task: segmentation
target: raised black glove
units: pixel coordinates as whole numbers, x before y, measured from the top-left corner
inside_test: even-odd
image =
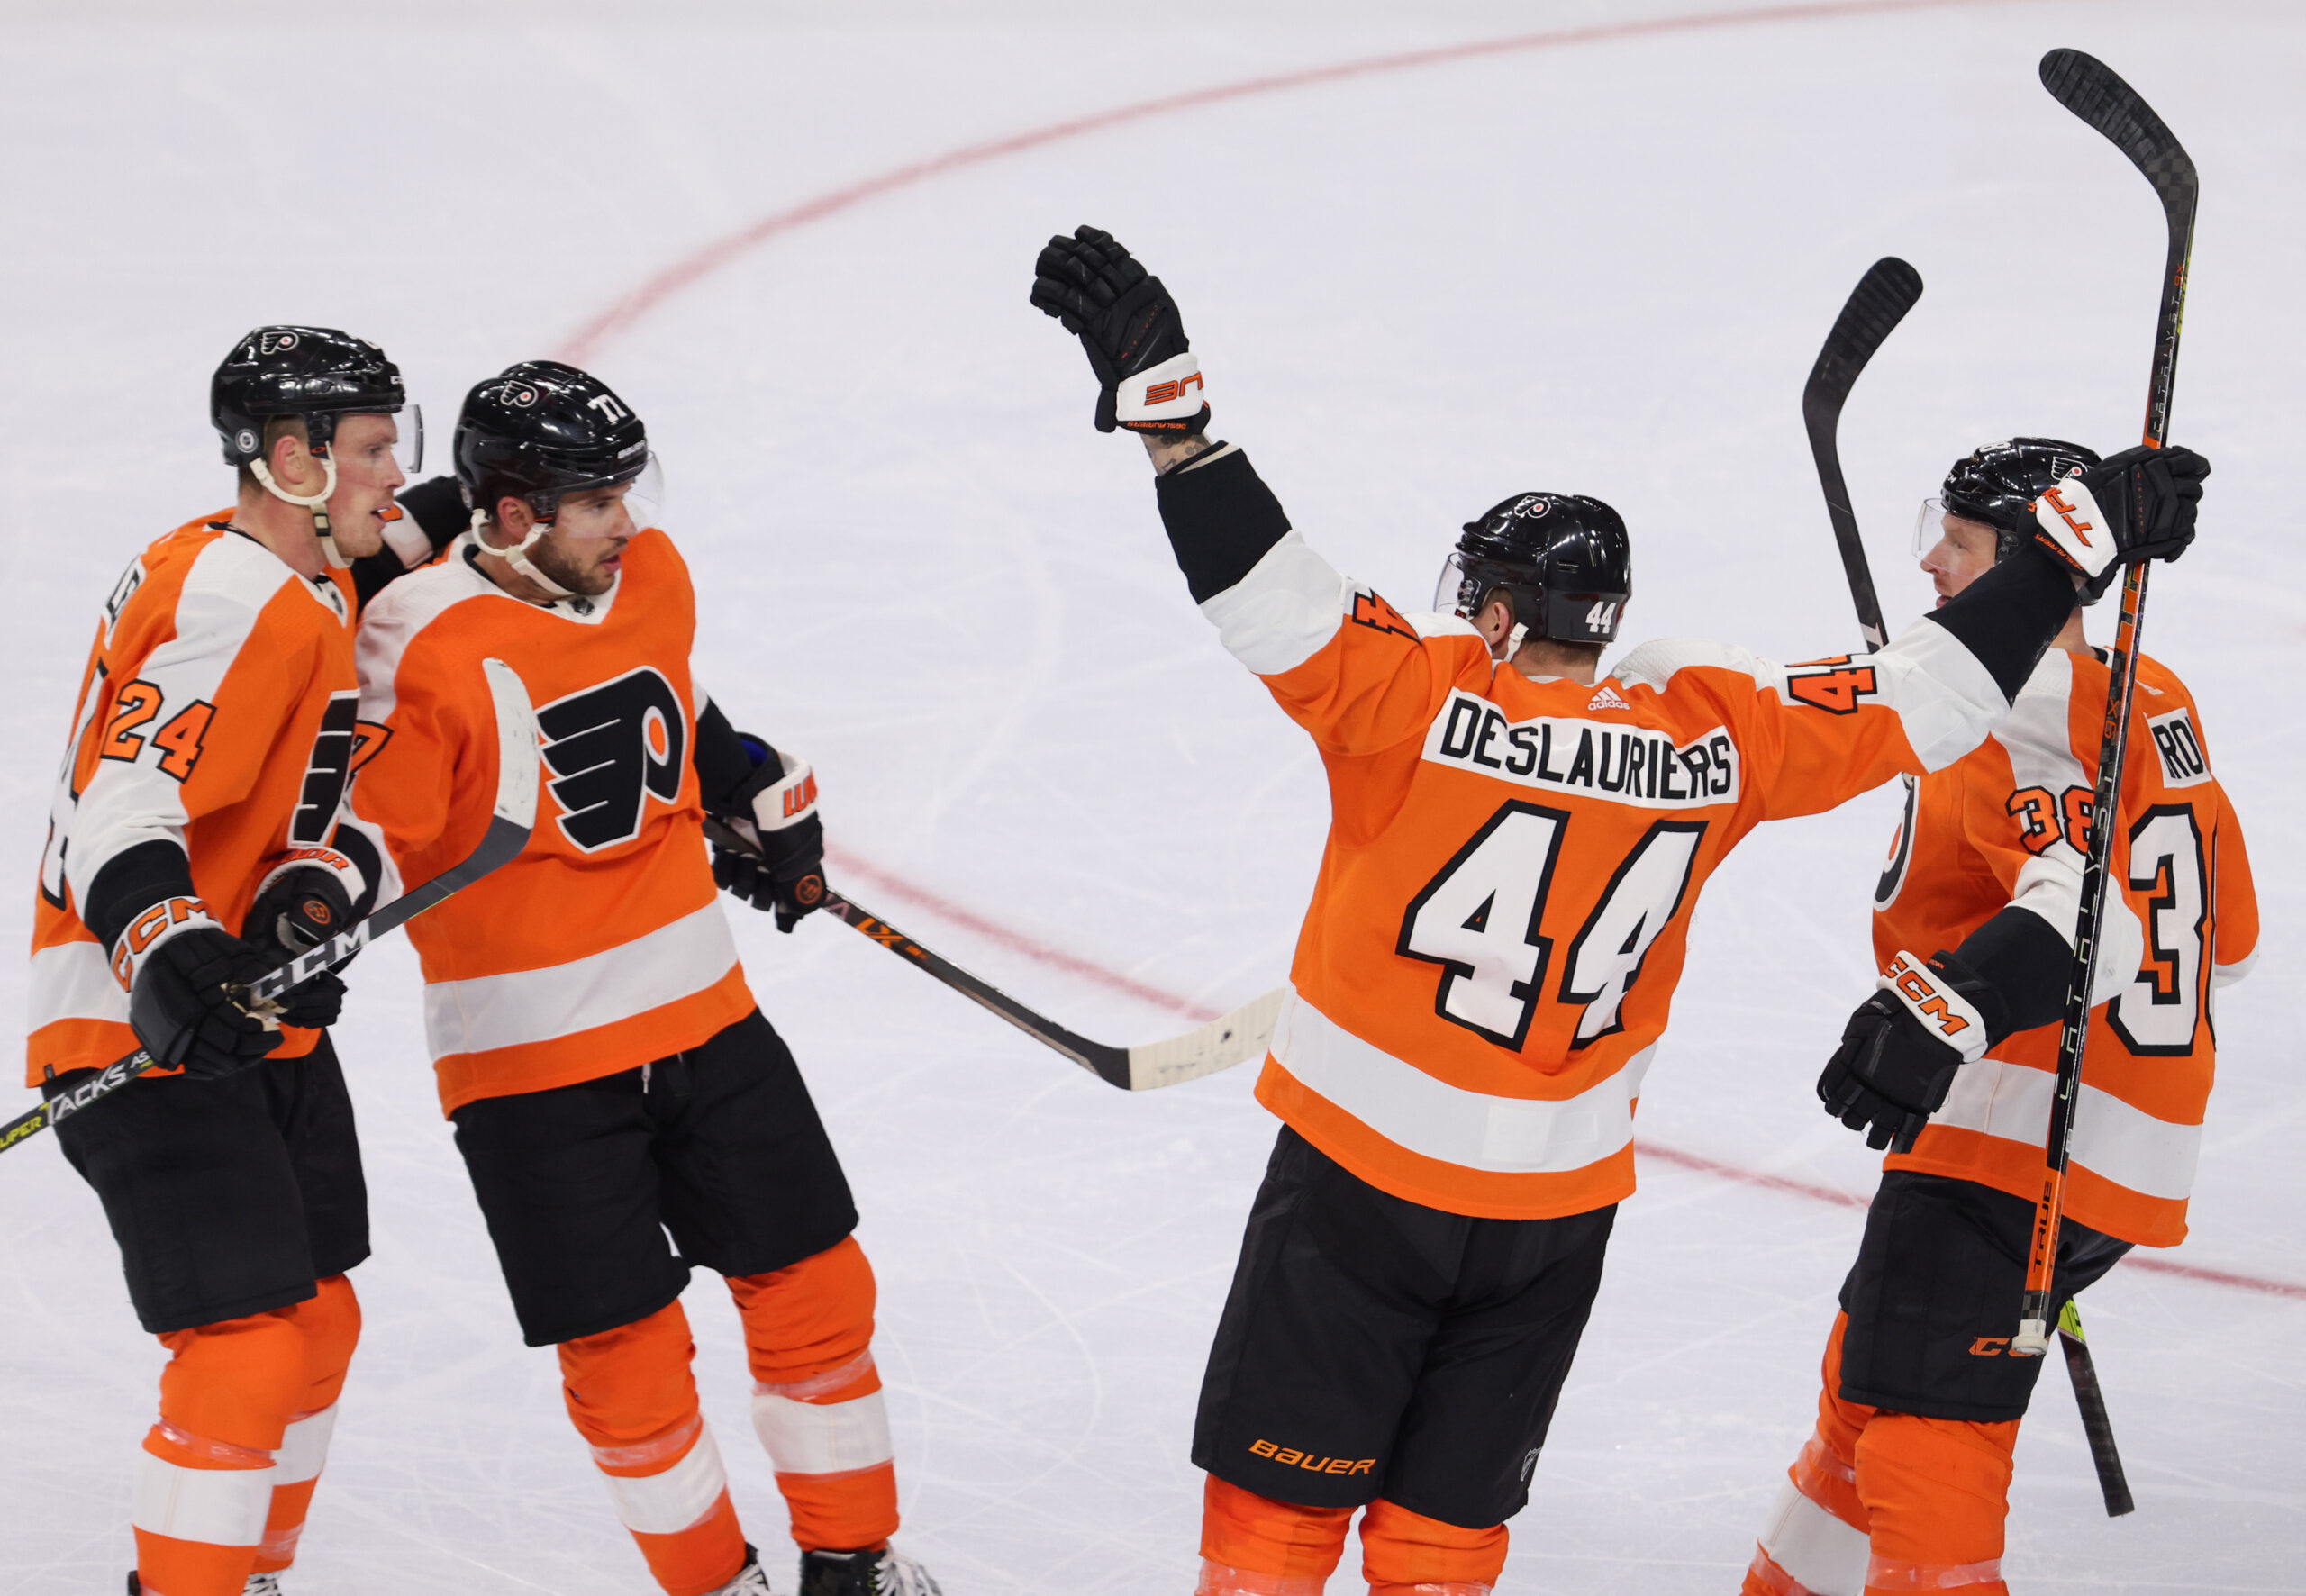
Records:
[[[240,1007],[227,993],[227,984],[246,984],[262,976],[270,966],[255,949],[210,923],[186,925],[132,955],[125,947],[115,955],[132,963],[129,1020],[140,1040],[158,1065],[183,1067],[186,1075],[211,1080],[234,1074],[258,1062],[279,1042],[278,1033]],[[123,937],[132,944],[138,927],[133,924]]]
[[[2172,446],[2127,449],[2047,489],[2034,505],[2038,544],[2083,577],[2082,603],[2093,603],[2120,576],[2124,567],[2151,558],[2175,560],[2192,542],[2209,461],[2190,449]]]
[[[276,866],[262,882],[243,929],[243,937],[271,968],[322,944],[350,925],[354,917],[353,898],[362,885],[350,861],[331,848],[300,848],[296,856]],[[336,1023],[347,988],[331,969],[313,975],[281,995],[279,1019],[287,1024],[322,1028]]]
[[[1083,225],[1070,237],[1054,236],[1038,257],[1030,302],[1079,337],[1101,388],[1094,420],[1099,431],[1129,430],[1182,437],[1201,433],[1210,418],[1199,368],[1172,296],[1111,234]]]
[[[1926,965],[1902,950],[1893,960],[1876,992],[1859,1006],[1845,1028],[1842,1041],[1818,1080],[1817,1092],[1828,1112],[1853,1129],[1866,1131],[1868,1147],[1908,1153],[1930,1114],[1943,1104],[1958,1066],[1979,1058],[2000,1035],[1992,1033],[1987,1012],[2002,1008],[1997,993],[1953,954],[1941,951]]]
[[[826,890],[822,865],[822,826],[817,809],[817,789],[811,766],[795,754],[780,754],[757,737],[739,733],[754,762],[754,773],[712,809],[714,815],[744,839],[746,848],[713,845],[713,869],[716,884],[763,911],[775,911],[778,929],[788,934],[799,920],[822,905]]]

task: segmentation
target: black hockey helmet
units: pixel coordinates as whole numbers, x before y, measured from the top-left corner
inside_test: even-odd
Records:
[[[2058,481],[2100,464],[2100,455],[2080,445],[2047,438],[2016,438],[1981,447],[1952,465],[1938,496],[1925,502],[1916,525],[1916,554],[1920,555],[1939,535],[1938,519],[1947,513],[1991,526],[1997,531],[1997,561],[2032,538],[2036,526],[2031,506],[2040,494]]]
[[[348,413],[397,414],[409,408],[413,435],[398,452],[421,463],[422,413],[408,405],[399,369],[377,345],[333,329],[286,325],[259,327],[243,338],[212,377],[211,414],[228,464],[240,467],[261,458],[264,423],[277,417],[294,416],[303,420],[313,451],[324,452],[333,439],[337,417]]]
[[[541,521],[552,521],[564,494],[637,481],[653,462],[644,425],[632,409],[597,377],[558,361],[520,362],[473,387],[463,403],[454,438],[455,470],[469,507],[490,512],[506,496],[523,498]]]
[[[1502,589],[1512,602],[1515,622],[1525,627],[1527,638],[1603,644],[1614,640],[1630,587],[1630,540],[1622,520],[1611,507],[1590,496],[1527,492],[1508,498],[1466,525],[1443,568],[1434,609],[1472,619],[1492,594]]]

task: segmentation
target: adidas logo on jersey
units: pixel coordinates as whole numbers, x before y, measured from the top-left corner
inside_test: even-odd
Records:
[[[1610,685],[1605,683],[1590,700],[1585,707],[1589,711],[1611,710],[1630,710],[1631,706]]]

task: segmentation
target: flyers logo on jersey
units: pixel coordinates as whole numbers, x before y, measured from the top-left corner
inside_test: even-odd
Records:
[[[562,811],[558,824],[563,835],[584,853],[595,853],[639,836],[649,797],[670,805],[680,793],[685,768],[687,728],[686,712],[670,683],[654,668],[644,667],[547,704],[538,711],[542,757],[551,776],[546,786]]]
[[[1428,730],[1423,758],[1471,770],[1524,786],[1575,793],[1618,803],[1665,809],[1690,808],[1736,802],[1739,789],[1739,754],[1725,729],[1716,727],[1677,747],[1670,736],[1650,729],[1569,718],[1544,717],[1511,723],[1495,703],[1457,691]]]

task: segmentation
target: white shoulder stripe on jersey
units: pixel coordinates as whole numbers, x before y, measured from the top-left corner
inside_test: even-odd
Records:
[[[736,947],[717,900],[655,930],[598,953],[546,967],[426,984],[425,1005],[428,1039],[434,1058],[553,1040],[636,1016],[707,989],[726,976],[738,962]]]
[[[2093,784],[2072,745],[2073,656],[2053,648],[2040,660],[1992,736],[2010,759],[2015,790],[2038,788],[2048,795],[2055,836],[2019,870],[2011,902],[2041,917],[2070,947],[2075,936],[2084,860],[2065,834],[2065,794],[2072,788],[2090,789]],[[2107,893],[2108,911],[2093,985],[2093,1004],[2111,1001],[2132,981],[2146,956],[2143,929],[2117,887]]]
[[[1880,651],[1854,662],[1875,672],[1876,701],[1898,713],[1909,744],[1926,769],[1933,771],[1952,764],[1976,747],[2010,707],[1990,671],[1947,630],[1925,620],[1908,627]],[[1618,682],[1667,691],[1673,676],[1684,668],[1709,667],[1741,673],[1789,704],[1795,702],[1788,686],[1793,674],[1787,667],[1736,646],[1706,640],[1675,639],[1643,643],[1624,656],[1610,674]]]
[[[365,607],[356,641],[356,664],[361,688],[360,719],[380,724],[388,721],[396,704],[396,674],[403,656],[414,639],[448,610],[467,600],[488,595],[505,596],[462,558],[463,539],[459,539],[440,562],[401,577],[385,589]]]
[[[2084,1081],[2075,1105],[2071,1152],[2072,1161],[2118,1184],[2150,1197],[2176,1201],[2188,1197],[2199,1158],[2202,1127],[2164,1121]],[[1930,1124],[1966,1129],[2024,1144],[2038,1152],[2045,1141],[2056,1077],[2053,1072],[1988,1057],[1957,1068],[1945,1104],[1931,1116]]]
[[[1200,604],[1201,612],[1218,629],[1221,642],[1244,666],[1261,677],[1278,675],[1306,662],[1335,636],[1351,605],[1353,585],[1310,548],[1299,533],[1292,530],[1272,546],[1241,580]]]
[[[1270,1043],[1272,1061],[1294,1078],[1389,1141],[1420,1156],[1470,1169],[1503,1174],[1562,1173],[1579,1169],[1622,1150],[1631,1139],[1633,1102],[1654,1052],[1654,1047],[1633,1055],[1615,1075],[1575,1096],[1561,1100],[1523,1099],[1483,1093],[1455,1087],[1355,1036],[1291,991]]]
[[[263,546],[244,536],[229,534],[213,539],[195,556],[174,605],[174,634],[136,665],[136,676],[159,691],[159,703],[143,730],[148,739],[136,759],[100,759],[74,812],[64,867],[76,901],[85,902],[90,886],[105,864],[131,848],[156,840],[182,845],[186,817],[180,781],[158,768],[162,753],[148,739],[174,716],[200,700],[214,703],[220,684],[234,664],[265,608],[286,584],[304,585],[295,572]]]

